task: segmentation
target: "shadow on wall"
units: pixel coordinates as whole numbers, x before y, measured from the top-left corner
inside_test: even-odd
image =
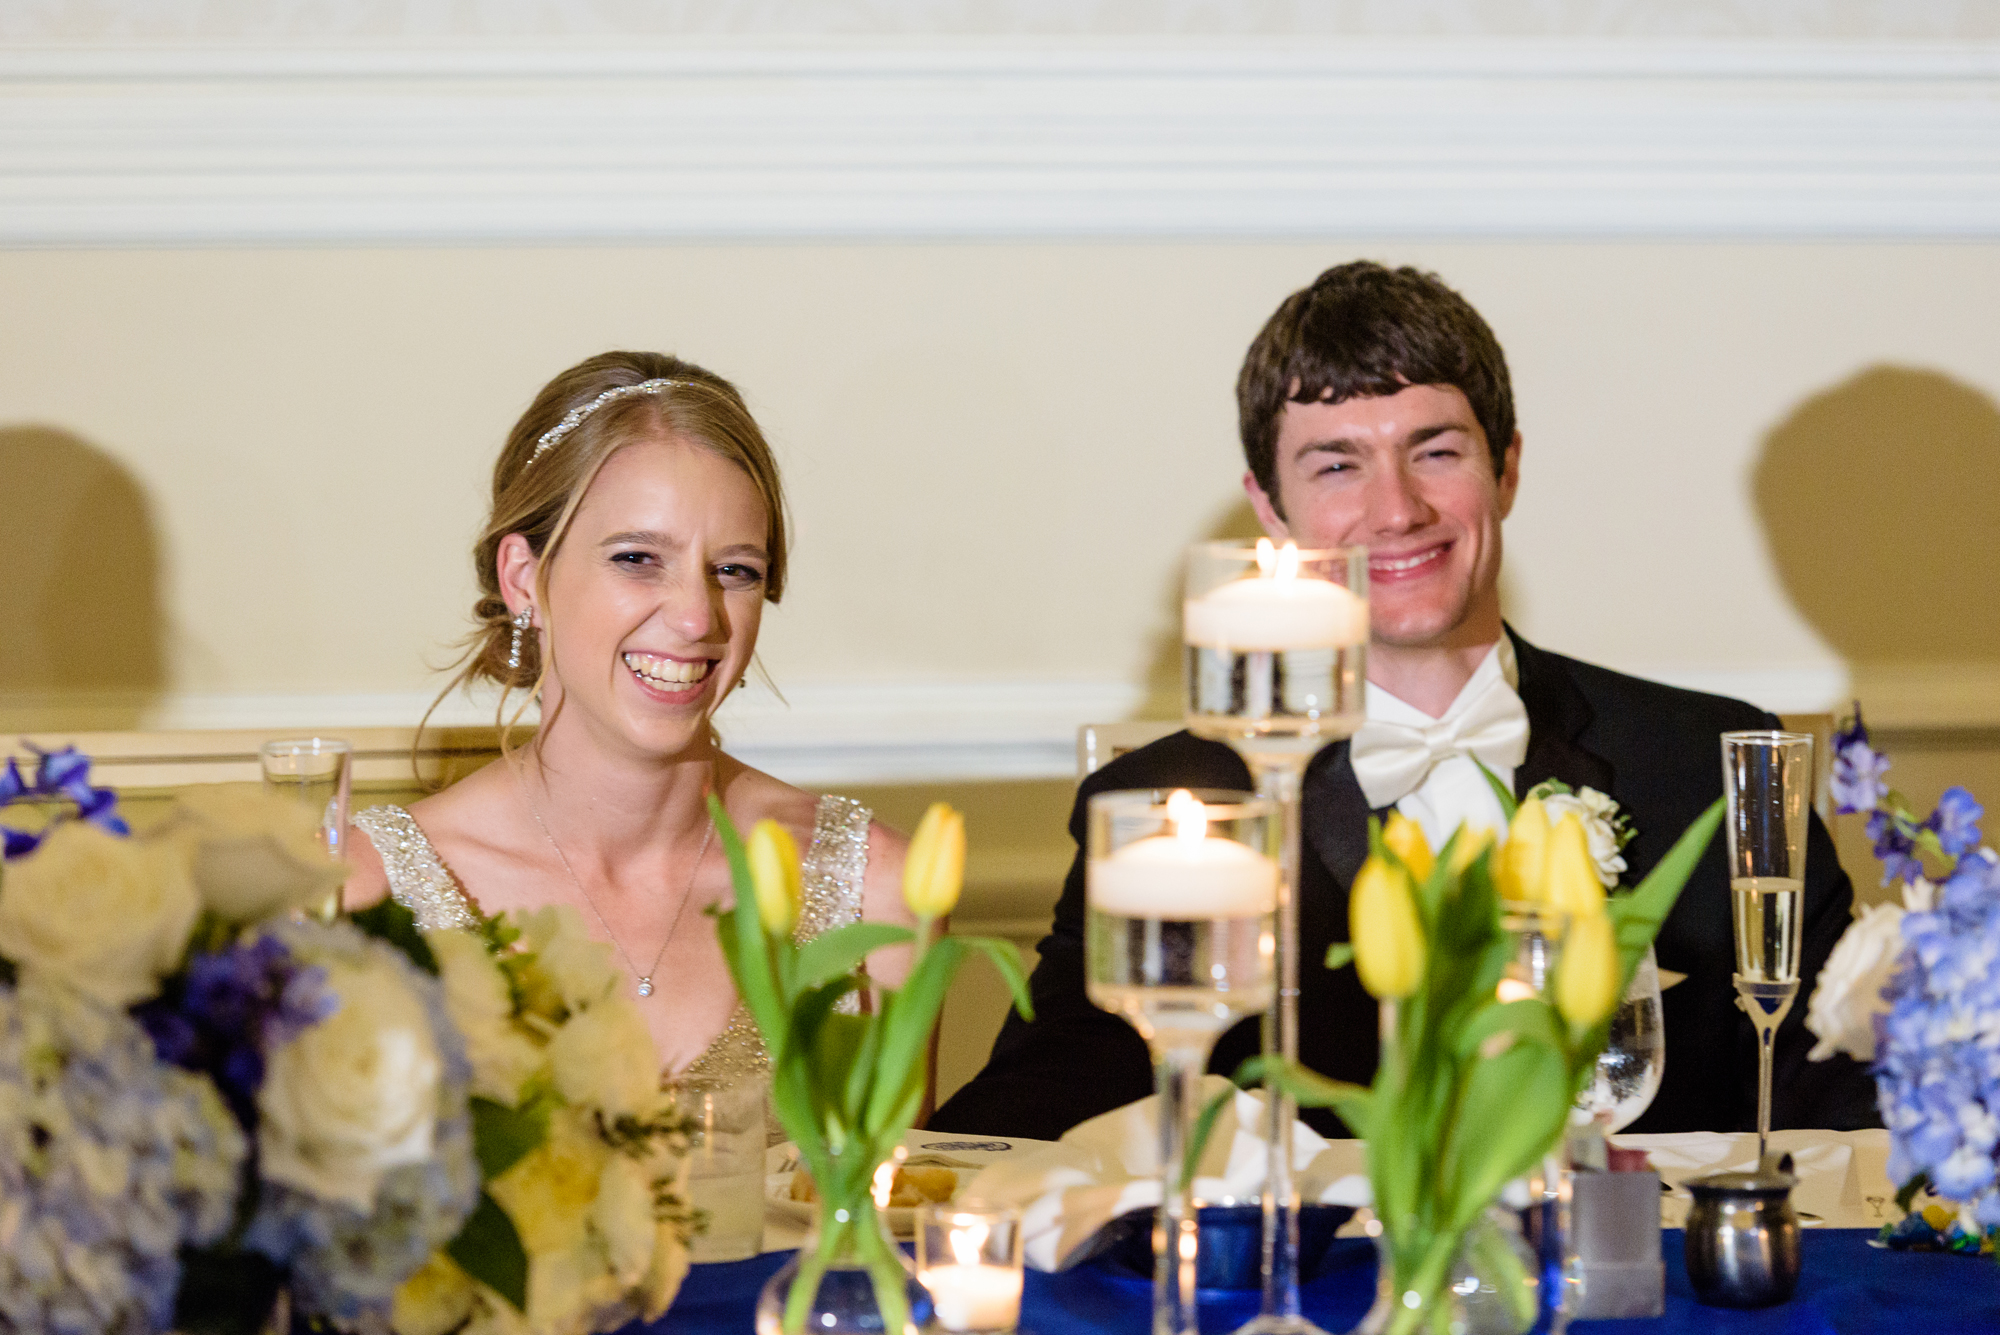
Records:
[[[1800,612],[1847,661],[1859,684],[1881,667],[1932,665],[1991,668],[2000,664],[2000,405],[1978,390],[1937,372],[1878,365],[1808,399],[1768,435],[1754,477],[1754,500],[1782,582]]]
[[[120,463],[77,436],[45,426],[0,427],[0,492],[7,506],[7,577],[0,581],[0,716],[11,729],[74,728],[74,715],[87,712],[92,727],[138,727],[142,713],[165,687],[156,539],[149,506],[140,485]]]
[[[1146,676],[1146,695],[1135,717],[1146,719],[1177,719],[1184,716],[1186,707],[1183,682],[1184,650],[1181,638],[1183,567],[1177,559],[1165,581],[1157,624],[1164,628],[1155,641]],[[1265,535],[1246,497],[1239,495],[1199,533],[1189,537],[1188,543],[1237,540],[1252,542]]]

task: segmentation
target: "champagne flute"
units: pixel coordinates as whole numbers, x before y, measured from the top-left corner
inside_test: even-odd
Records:
[[[352,747],[346,740],[314,737],[266,742],[260,752],[264,789],[307,806],[318,818],[320,842],[332,860],[342,859],[350,809]],[[337,889],[317,911],[319,916],[330,921],[340,912],[340,893]]]
[[[1758,1137],[1760,1163],[1766,1153],[1770,1124],[1775,1035],[1798,991],[1807,823],[1813,778],[1810,735],[1772,731],[1724,732],[1721,740],[1727,812],[1727,858],[1732,891],[1738,1001],[1751,1019],[1759,1041]]]
[[[1277,989],[1275,936],[1279,873],[1268,851],[1277,818],[1272,802],[1243,792],[1116,791],[1093,796],[1088,807],[1086,882],[1086,982],[1090,1001],[1130,1022],[1152,1049],[1159,1095],[1162,1202],[1155,1231],[1154,1335],[1195,1335],[1198,1227],[1183,1164],[1199,1099],[1199,1084],[1215,1040],[1234,1022],[1270,1008]]]
[[[1357,547],[1302,551],[1261,538],[1253,548],[1234,543],[1201,543],[1189,549],[1184,614],[1188,729],[1235,748],[1255,777],[1258,792],[1274,802],[1280,818],[1275,845],[1280,869],[1277,931],[1278,991],[1263,1028],[1263,1053],[1290,1061],[1298,1056],[1298,883],[1303,775],[1313,756],[1325,746],[1352,736],[1365,716],[1366,651],[1369,634],[1367,552]],[[1321,1335],[1301,1313],[1298,1291],[1297,1195],[1291,1179],[1294,1103],[1273,1089],[1267,1103],[1263,1252],[1263,1299],[1260,1314],[1237,1335]]]

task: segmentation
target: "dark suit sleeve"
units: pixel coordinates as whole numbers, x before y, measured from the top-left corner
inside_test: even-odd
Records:
[[[1104,790],[1179,787],[1247,788],[1248,772],[1227,748],[1180,733],[1116,760],[1090,777],[1080,788],[1068,828],[1078,848],[1029,984],[1036,1017],[1028,1022],[1009,1012],[986,1066],[934,1113],[926,1127],[933,1130],[1054,1140],[1078,1123],[1153,1093],[1152,1063],[1145,1043],[1124,1020],[1092,1005],[1085,991],[1084,926],[1085,902],[1084,869],[1085,815],[1089,797]]]

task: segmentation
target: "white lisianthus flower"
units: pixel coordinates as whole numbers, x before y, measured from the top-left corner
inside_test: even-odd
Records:
[[[659,1224],[654,1214],[652,1184],[644,1165],[623,1154],[614,1156],[605,1166],[590,1222],[603,1242],[606,1264],[622,1290],[637,1287],[646,1277],[654,1255]]]
[[[40,974],[62,981],[109,1007],[123,1008],[156,995],[160,979],[180,964],[200,906],[184,851],[115,836],[84,822],[59,824],[32,854],[9,864],[0,880],[0,951],[27,975]]]
[[[565,1007],[572,1012],[583,1011],[614,994],[618,987],[620,974],[612,958],[612,947],[590,937],[580,914],[570,905],[548,906],[520,918],[524,943],[535,953],[540,968],[557,990]]]
[[[399,1335],[449,1335],[465,1326],[480,1304],[480,1287],[441,1250],[432,1255],[425,1265],[398,1287],[394,1295],[391,1314],[391,1327]]]
[[[1905,888],[1906,906],[1872,904],[1850,924],[1821,968],[1804,1023],[1819,1038],[1807,1057],[1820,1062],[1842,1051],[1865,1064],[1875,1059],[1875,1016],[1891,1010],[1881,993],[1897,968],[1903,949],[1901,926],[1904,913],[1928,908],[1934,889],[1921,879]]]
[[[380,1180],[389,1169],[426,1160],[432,1152],[443,1067],[426,1009],[395,972],[374,961],[333,960],[325,963],[328,991],[338,998],[338,1010],[270,1054],[260,1095],[258,1143],[262,1173],[267,1178],[366,1213],[373,1211]]]
[[[425,933],[438,964],[447,1012],[464,1039],[473,1072],[472,1092],[513,1107],[518,1101],[522,1086],[544,1063],[543,1049],[513,1020],[513,1003],[507,981],[482,939],[470,931],[454,929]]]
[[[1574,793],[1553,793],[1541,799],[1552,828],[1559,824],[1565,815],[1576,815],[1585,832],[1591,856],[1601,881],[1606,888],[1615,887],[1628,866],[1621,854],[1622,842],[1615,824],[1618,808],[1617,802],[1606,794],[1584,786]]]
[[[551,1040],[547,1052],[556,1089],[570,1106],[600,1109],[609,1120],[625,1115],[642,1116],[653,1110],[661,1101],[656,1054],[645,1020],[635,1003],[626,997],[611,997],[570,1018]]]
[[[320,842],[320,823],[309,808],[249,783],[197,785],[181,795],[172,814],[155,838],[180,840],[189,849],[194,880],[205,907],[230,922],[247,923],[278,917],[322,902],[346,880],[347,868],[330,858]]]

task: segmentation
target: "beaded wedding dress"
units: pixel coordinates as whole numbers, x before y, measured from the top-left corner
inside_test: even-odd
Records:
[[[803,901],[795,939],[802,941],[858,920],[867,858],[870,809],[852,799],[829,795],[818,799],[811,842],[802,860]],[[365,809],[354,816],[351,823],[371,840],[382,860],[392,897],[413,912],[420,928],[434,929],[475,926],[480,916],[474,902],[445,865],[411,814],[401,806],[385,805]],[[768,1071],[768,1056],[750,1014],[739,1001],[722,1033],[683,1071],[675,1074],[732,1078]]]

